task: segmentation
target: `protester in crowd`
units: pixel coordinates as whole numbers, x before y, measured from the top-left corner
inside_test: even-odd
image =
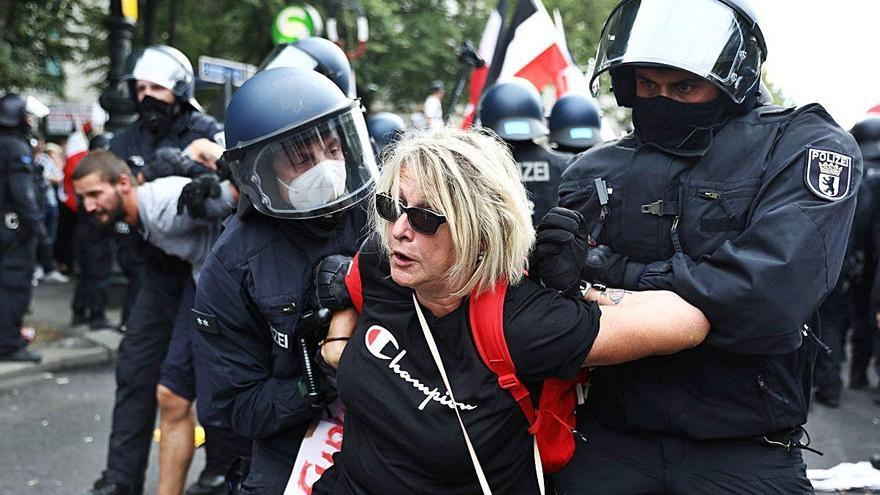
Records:
[[[54,245],[58,235],[59,211],[58,188],[63,180],[64,153],[62,148],[55,143],[47,143],[42,137],[38,139],[38,145],[34,159],[38,169],[42,169],[42,175],[36,179],[45,197],[44,219],[48,238],[47,242],[39,247],[37,255],[38,261],[33,278],[33,284],[35,285],[42,281],[53,283],[69,283],[69,278],[58,271],[54,253]]]
[[[424,101],[422,114],[425,120],[424,125],[430,129],[438,129],[444,127],[442,101],[444,94],[444,84],[441,80],[436,80],[431,83],[429,96]]]
[[[584,366],[608,365],[693,347],[703,340],[710,327],[700,312],[670,292],[621,293],[612,300],[595,289],[586,298],[568,297],[524,277],[525,261],[535,240],[527,200],[517,167],[503,143],[485,133],[448,128],[403,138],[384,163],[372,207],[372,235],[360,249],[346,284],[362,287],[360,315],[352,338],[336,329],[326,337],[324,347],[345,345],[336,377],[340,396],[346,407],[343,443],[333,465],[315,485],[313,493],[374,494],[393,492],[426,494],[467,493],[505,493],[542,493],[527,419],[508,391],[499,387],[499,377],[484,365],[474,341],[467,302],[488,292],[506,291],[503,302],[503,332],[519,378],[528,384],[552,377],[573,380]],[[577,224],[579,214],[561,209],[550,212]],[[553,227],[538,235],[556,235]]]

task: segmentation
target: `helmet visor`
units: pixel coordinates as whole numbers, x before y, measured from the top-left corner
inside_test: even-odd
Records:
[[[138,56],[127,79],[141,80],[150,82],[163,87],[173,92],[178,96],[182,96],[184,90],[190,87],[194,79],[190,68],[184,67],[181,62],[163,51],[153,48],[147,48]]]
[[[303,219],[319,217],[342,210],[358,202],[370,193],[377,169],[362,113],[356,104],[344,111],[271,138],[233,151],[232,155],[241,155],[231,161],[241,187],[257,210],[267,215],[280,218]]]
[[[597,61],[591,80],[593,95],[598,93],[598,77],[609,70],[626,65],[661,65],[684,70],[704,78],[715,84],[736,103],[742,103],[760,79],[761,52],[751,24],[741,16],[718,0],[629,0],[620,4],[612,13],[604,27],[597,54]]]

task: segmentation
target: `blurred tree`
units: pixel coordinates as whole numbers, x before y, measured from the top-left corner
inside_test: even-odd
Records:
[[[63,62],[82,62],[92,39],[100,38],[99,33],[105,29],[98,21],[107,7],[90,0],[17,0],[0,2],[0,85],[4,89],[20,91],[30,89],[45,90],[59,95],[63,94],[65,75],[61,68]]]
[[[490,11],[495,7],[496,0],[360,0],[370,26],[368,47],[363,58],[352,61],[360,88],[374,88],[376,92],[368,96],[400,111],[418,108],[427,94],[430,82],[436,79],[444,80],[450,92],[462,67],[456,56],[461,43],[468,40],[478,45]],[[259,64],[272,47],[271,28],[275,15],[284,7],[296,0],[190,0],[183,2],[156,0],[140,0],[141,18],[134,42],[136,46],[152,43],[170,43],[173,37],[175,44],[195,62],[200,54]],[[596,49],[600,29],[616,0],[545,0],[548,10],[558,9],[563,17],[570,50],[579,66],[585,70]],[[331,12],[336,15],[339,33],[350,49],[354,47],[356,35],[356,15],[348,0],[314,0],[310,2],[326,19]]]
[[[592,60],[595,56],[602,28],[613,8],[620,0],[545,0],[544,4],[552,17],[554,10],[558,10],[562,17],[567,39],[568,47],[576,64],[585,71],[589,68]]]
[[[450,93],[462,68],[457,56],[460,45],[466,40],[478,45],[490,12],[498,0],[360,0],[370,26],[368,47],[363,57],[353,61],[359,87],[375,90],[365,96],[399,112],[417,109],[427,94],[430,82],[436,79],[444,80]],[[172,44],[186,54],[195,64],[200,55],[219,57],[258,65],[272,49],[271,30],[274,16],[293,0],[139,0],[139,19],[133,42],[133,49],[152,44]],[[104,73],[107,69],[106,29],[102,23],[108,9],[103,0],[49,0],[50,8],[45,8],[45,0],[0,0],[0,33],[6,41],[10,33],[3,34],[3,19],[12,19],[6,25],[29,34],[28,43],[50,44],[52,38],[38,35],[50,31],[24,19],[39,17],[43,24],[57,24],[59,28],[57,42],[67,48],[55,57],[59,60],[75,60],[86,52],[80,63],[87,72]],[[585,71],[595,52],[600,29],[616,0],[545,0],[545,5],[551,13],[558,8],[564,21],[569,48],[577,64]],[[21,77],[18,86],[45,88],[51,82],[53,91],[61,91],[63,75],[45,80],[46,68],[36,67],[53,58],[44,50],[15,50],[19,57],[28,58],[28,65],[4,54],[13,51],[8,43],[0,46],[0,77],[11,82],[6,73]],[[332,13],[336,15],[339,33],[350,50],[356,42],[356,16],[349,0],[311,0],[311,4],[326,18]],[[2,16],[6,5],[15,5],[10,16]]]

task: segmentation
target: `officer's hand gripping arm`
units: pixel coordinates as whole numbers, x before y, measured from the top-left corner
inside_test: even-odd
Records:
[[[552,288],[570,296],[577,296],[580,290],[587,249],[587,228],[584,218],[579,212],[555,206],[544,216],[537,229],[535,246],[529,260],[529,277],[542,282],[547,288]]]
[[[233,210],[234,206],[232,199],[234,195],[229,182],[221,182],[217,175],[209,173],[197,177],[183,187],[177,203],[177,215],[183,215],[186,211],[193,219],[212,220],[218,220],[226,218]]]
[[[288,378],[273,375],[272,343],[263,337],[265,323],[256,319],[253,310],[246,302],[245,291],[238,280],[233,279],[212,254],[201,273],[197,290],[195,308],[206,314],[216,315],[218,327],[214,333],[203,331],[199,332],[206,354],[213,357],[208,362],[210,368],[205,375],[210,394],[210,403],[200,407],[220,411],[235,431],[250,439],[266,438],[288,429],[302,426],[314,419],[316,411],[307,404],[300,389],[301,379],[297,376]]]
[[[194,160],[178,149],[170,147],[165,147],[156,149],[155,158],[145,165],[143,169],[143,174],[146,181],[151,181],[161,177],[174,176],[195,177],[199,175],[212,172],[210,168]]]
[[[357,312],[353,309],[351,298],[345,283],[345,279],[352,262],[352,258],[344,255],[333,255],[323,259],[316,267],[315,274],[315,282],[317,297],[322,307],[333,310],[333,317],[326,337],[320,348],[321,359],[334,370],[338,365],[339,360],[349,338],[354,332],[357,320]]]

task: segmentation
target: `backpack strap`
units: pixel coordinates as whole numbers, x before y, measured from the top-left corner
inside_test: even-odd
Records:
[[[350,299],[358,313],[362,313],[363,303],[363,291],[361,278],[359,270],[359,253],[357,253],[350,264],[345,279],[345,284],[348,290]]]
[[[498,382],[501,388],[509,392],[522,410],[531,428],[536,420],[536,414],[528,390],[521,382],[516,374],[516,369],[509,352],[503,329],[503,310],[504,300],[508,286],[507,280],[498,283],[492,291],[477,295],[475,289],[471,294],[469,306],[469,316],[472,333],[477,349],[486,366],[498,376]]]

